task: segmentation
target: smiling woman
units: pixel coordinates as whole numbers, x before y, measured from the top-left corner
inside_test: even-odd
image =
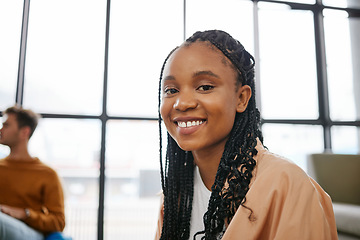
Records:
[[[260,114],[255,103],[254,59],[244,48],[242,44],[223,31],[212,30],[203,32],[197,32],[169,54],[163,66],[159,86],[159,125],[161,134],[161,124],[163,119],[168,133],[167,151],[164,166],[160,155],[163,196],[163,200],[155,239],[238,239],[244,236],[249,239],[337,239],[336,229],[331,200],[324,190],[299,167],[288,160],[269,152],[263,145],[263,139],[260,127]],[[162,140],[160,134],[160,153]]]

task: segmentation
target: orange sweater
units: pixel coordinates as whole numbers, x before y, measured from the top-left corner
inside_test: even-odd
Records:
[[[45,234],[57,231],[62,231],[65,227],[64,204],[64,199],[63,192],[60,180],[56,172],[51,168],[43,163],[37,158],[22,161],[5,158],[0,160],[0,204],[3,204],[15,207],[26,208],[30,209],[30,217],[23,221],[31,227]]]

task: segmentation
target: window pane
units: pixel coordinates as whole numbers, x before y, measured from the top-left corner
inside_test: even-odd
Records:
[[[331,128],[332,140],[332,149],[334,153],[347,154],[360,154],[360,128],[344,126],[335,126]]]
[[[0,159],[5,158],[10,152],[10,151],[9,147],[4,145],[0,144]],[[3,121],[4,121],[2,117],[0,117],[0,128],[2,128],[2,125]]]
[[[323,142],[323,132],[321,126],[299,125],[266,124],[263,125],[264,145],[268,147],[270,152],[284,156],[294,162],[304,170],[307,171],[307,165],[306,163],[308,154],[317,153],[323,152],[324,147]]]
[[[360,1],[358,0],[322,0],[323,4],[329,6],[339,7],[343,7],[345,8],[347,7],[360,9]]]
[[[101,114],[104,65],[104,57],[106,1],[82,0],[73,1],[69,0],[60,1],[48,0],[31,1],[29,20],[29,26],[25,75],[25,82],[24,105],[38,112],[82,114]]]
[[[212,29],[218,29],[226,31],[231,35],[242,43],[246,49],[248,51],[254,55],[253,36],[253,3],[250,1],[226,0],[221,1],[215,0],[199,0],[195,1],[186,1],[186,36],[190,37],[194,32]],[[204,11],[204,6],[206,6],[206,11]],[[218,16],[220,17],[213,17]]]
[[[18,69],[19,58],[19,54],[21,35],[22,18],[23,8],[23,0],[14,0],[10,1],[0,1],[0,33],[1,31],[0,43],[0,108],[6,108],[15,103],[16,85]]]
[[[327,63],[327,69],[329,92],[330,115],[333,120],[351,120],[360,119],[360,82],[359,84],[360,70],[355,63],[360,63],[360,49],[359,42],[351,42],[350,31],[354,34],[354,41],[355,41],[355,35],[360,33],[360,22],[349,22],[348,16],[345,11],[328,10],[324,12],[324,24],[326,51]],[[358,108],[358,112],[356,115],[356,108]],[[352,59],[352,52],[353,54],[353,62]]]
[[[30,142],[30,151],[32,155],[37,157],[57,170],[58,174],[62,178],[65,197],[65,207],[66,225],[65,232],[77,240],[95,240],[97,235],[97,219],[99,191],[98,186],[101,127],[100,120],[54,119],[42,119]]]
[[[4,145],[0,145],[0,159],[4,158],[10,153],[10,149],[6,146]]]
[[[260,46],[260,74],[261,96],[261,107],[263,118],[288,119],[314,119],[318,117],[317,85],[316,64],[314,40],[313,14],[309,11],[292,10],[283,5],[277,4],[259,3],[259,24]]]
[[[167,55],[173,48],[181,43],[183,35],[183,22],[182,18],[183,12],[182,1],[155,0],[155,1],[142,0],[134,1],[118,1],[111,1],[111,14],[109,56],[108,89],[108,114],[113,115],[133,116],[146,117],[157,117],[158,84],[161,67]]]
[[[154,236],[157,221],[160,199],[158,194],[161,190],[159,171],[159,147],[158,126],[157,121],[137,121],[123,120],[121,121],[109,121],[107,127],[106,169],[106,173],[105,218],[105,239],[109,240],[116,239],[149,239],[149,236]]]

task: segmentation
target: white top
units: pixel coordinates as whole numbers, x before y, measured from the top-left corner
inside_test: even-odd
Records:
[[[195,167],[194,174],[194,193],[193,197],[191,217],[190,224],[190,235],[189,240],[193,240],[194,235],[198,232],[204,230],[203,216],[207,210],[209,201],[211,195],[211,191],[209,191],[206,187],[203,182],[200,174],[199,169],[196,165]],[[205,235],[203,234],[199,234],[201,235],[197,235],[196,239],[201,239],[201,237]]]

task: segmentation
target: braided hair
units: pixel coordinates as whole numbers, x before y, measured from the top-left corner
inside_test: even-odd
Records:
[[[227,33],[218,29],[195,33],[185,41],[184,46],[190,45],[195,42],[202,42],[207,43],[221,51],[232,63],[232,67],[237,73],[237,85],[247,85],[251,87],[252,94],[245,112],[236,113],[234,124],[227,141],[219,164],[214,183],[211,188],[211,194],[207,211],[203,217],[205,229],[197,234],[205,234],[201,239],[211,240],[221,238],[225,228],[225,222],[230,223],[240,205],[250,210],[249,221],[253,211],[244,205],[252,176],[252,172],[256,164],[254,157],[257,153],[256,146],[258,138],[263,143],[263,139],[260,127],[260,114],[256,106],[255,97],[254,66],[255,62],[253,56],[246,51],[242,44]],[[190,222],[193,196],[194,160],[191,152],[182,150],[167,132],[167,150],[164,162],[162,155],[162,139],[160,107],[161,103],[161,84],[163,72],[167,61],[177,47],[167,57],[162,67],[159,84],[159,105],[160,161],[161,180],[164,197],[164,218],[161,239],[171,240],[190,239]]]

